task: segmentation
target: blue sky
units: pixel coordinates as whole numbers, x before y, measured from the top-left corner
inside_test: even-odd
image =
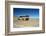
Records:
[[[18,16],[16,17],[28,15],[30,16],[28,17],[37,18],[39,17],[39,9],[27,8],[13,8],[13,16]]]

